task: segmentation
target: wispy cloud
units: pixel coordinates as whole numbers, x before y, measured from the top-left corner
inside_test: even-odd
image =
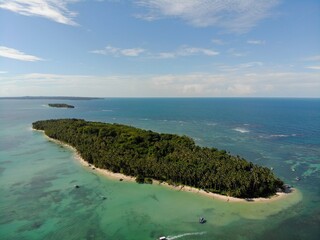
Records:
[[[250,68],[258,68],[263,66],[263,63],[261,62],[246,62],[248,63],[244,63],[235,65],[222,65],[218,66],[218,70],[225,72],[233,72],[245,70],[246,71]]]
[[[231,48],[226,51],[231,55],[235,57],[243,57],[247,55],[249,53],[243,52],[241,52],[233,48]]]
[[[213,41],[211,42],[217,45],[222,45],[226,44],[223,40],[219,39],[214,39],[210,40]]]
[[[220,0],[203,0],[205,1],[193,0],[184,1],[178,0],[135,0],[137,5],[146,10],[145,12],[136,15],[136,17],[149,21],[157,20],[163,18],[179,18],[196,27],[207,27],[211,26],[223,28],[231,32],[243,33],[248,31],[255,26],[256,26],[259,21],[270,16],[271,14],[271,9],[279,4],[279,0],[260,1],[254,0],[236,0],[232,1]]]
[[[2,0],[0,3],[0,8],[8,10],[22,15],[29,16],[34,16],[46,18],[53,21],[60,23],[74,26],[78,25],[73,19],[78,13],[71,11],[67,8],[67,4],[77,2],[77,0]]]
[[[237,72],[236,73],[230,72],[218,74],[198,73],[179,75],[164,75],[156,76],[152,78],[153,83],[159,93],[165,93],[170,96],[205,96],[224,97],[228,96],[232,97],[241,96],[249,96],[296,97],[319,97],[319,91],[316,90],[320,88],[319,74],[311,73],[280,72],[258,71],[254,71],[250,73],[246,72],[241,73]]]
[[[177,50],[169,52],[152,53],[152,52],[142,48],[120,48],[109,45],[104,48],[105,49],[97,50],[93,50],[89,52],[92,53],[104,55],[109,55],[117,57],[121,56],[132,57],[138,57],[142,55],[143,54],[149,58],[158,59],[167,59],[179,57],[196,56],[214,56],[219,54],[220,53],[216,51],[208,48],[192,47],[184,45],[178,48]]]
[[[106,55],[110,55],[118,57],[119,56],[136,57],[140,56],[144,51],[145,53],[145,49],[141,48],[119,48],[109,45],[104,48],[105,49],[89,51],[92,53]]]
[[[264,40],[248,40],[247,42],[248,44],[257,45],[262,45],[266,43]]]
[[[30,73],[9,77],[0,75],[0,96],[50,96],[54,95],[59,96],[90,96],[107,97],[128,96],[126,97],[135,96],[144,96],[148,93],[143,91],[145,89],[151,89],[150,85],[144,76],[110,75],[112,76],[84,75],[71,75],[44,73]]]
[[[25,53],[20,51],[16,49],[10,48],[4,46],[0,46],[0,56],[3,57],[14,59],[22,61],[31,61],[29,62],[39,61],[44,60],[36,56],[25,54]]]
[[[233,97],[240,96],[267,97],[320,97],[319,89],[320,89],[319,72],[281,72],[266,71],[254,68],[250,68],[245,72],[238,72],[204,73],[172,74],[166,75],[114,75],[108,76],[86,75],[73,75],[34,73],[26,74],[15,76],[0,76],[0,96],[51,95],[118,97],[198,97],[202,96],[213,97]]]
[[[320,65],[316,66],[308,66],[304,68],[315,70],[320,70]]]
[[[177,51],[169,52],[162,52],[153,56],[154,58],[158,58],[163,59],[180,57],[191,56],[200,55],[209,56],[215,56],[219,54],[220,53],[212,49],[206,48],[193,47],[185,46],[181,46],[181,47],[176,50]]]
[[[6,71],[0,71],[0,74],[6,74],[8,72]]]
[[[320,55],[313,55],[315,56],[310,56],[303,59],[305,61],[320,61]]]

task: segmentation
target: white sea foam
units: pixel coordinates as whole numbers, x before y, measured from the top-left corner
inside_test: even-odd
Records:
[[[296,134],[273,134],[269,135],[261,135],[258,137],[267,139],[274,138],[281,138],[294,137],[298,135]]]
[[[232,130],[240,132],[241,133],[246,133],[251,132],[247,129],[238,127],[236,128],[235,128]]]
[[[273,134],[275,135],[270,135],[270,137],[273,137],[278,138],[276,137],[281,138],[288,137],[292,136],[292,137],[297,135],[295,134],[289,134],[291,135],[287,134]]]
[[[271,138],[280,138],[287,137],[290,135],[280,134],[273,134],[275,135],[270,135]]]
[[[168,236],[167,239],[170,240],[176,239],[188,236],[195,235],[202,235],[206,233],[207,232],[195,232],[193,233],[187,233],[181,234],[174,236]]]
[[[195,138],[192,138],[196,141],[202,141],[202,139],[200,138],[193,137]]]

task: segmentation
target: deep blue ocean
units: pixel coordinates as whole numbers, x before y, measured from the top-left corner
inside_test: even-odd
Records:
[[[155,239],[165,235],[173,239],[320,239],[320,99],[207,98],[143,98],[108,98],[93,100],[0,100],[0,239]],[[198,145],[224,149],[232,154],[241,156],[253,162],[273,169],[276,175],[289,184],[294,186],[299,193],[290,200],[267,203],[227,203],[186,192],[178,192],[161,186],[119,182],[100,175],[84,167],[77,162],[72,151],[49,141],[43,134],[32,130],[31,126],[34,121],[55,118],[80,118],[86,120],[126,124],[158,132],[173,133],[192,137]],[[62,102],[74,105],[75,109],[60,109],[48,107],[48,103]],[[205,225],[197,224],[197,218],[203,215],[209,220]],[[73,188],[74,184],[78,184],[82,187],[77,191]],[[102,195],[108,198],[104,201],[100,200]]]

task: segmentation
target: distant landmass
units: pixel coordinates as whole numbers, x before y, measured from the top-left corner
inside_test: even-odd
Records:
[[[18,99],[35,100],[40,100],[42,99],[47,100],[45,99],[52,100],[89,100],[102,99],[104,98],[90,97],[79,97],[61,96],[23,96],[21,97],[0,97],[0,101],[2,99]]]
[[[76,108],[72,105],[71,105],[63,103],[52,103],[48,104],[49,107],[60,108]]]
[[[76,148],[83,159],[99,168],[107,169],[113,172],[136,177],[136,182],[148,182],[152,179],[163,181],[175,185],[185,185],[224,195],[242,198],[270,197],[283,188],[284,183],[268,168],[256,165],[238,156],[232,156],[224,150],[197,146],[193,140],[186,136],[180,136],[173,134],[161,134],[124,125],[85,121],[80,119],[59,119],[33,122],[33,129],[42,130],[51,138],[59,140]]]

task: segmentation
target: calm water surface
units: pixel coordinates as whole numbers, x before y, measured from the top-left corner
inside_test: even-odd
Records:
[[[87,101],[63,101],[75,106],[75,109],[58,109],[46,107],[53,100],[0,100],[0,239],[112,239],[156,239],[164,234],[172,239],[319,239],[320,231],[320,99],[104,99]],[[286,182],[295,186],[299,191],[287,200],[269,203],[228,203],[185,192],[179,192],[155,185],[141,185],[134,183],[126,183],[108,179],[82,166],[75,160],[73,152],[47,140],[42,133],[31,131],[31,125],[33,121],[53,118],[80,118],[97,121],[122,123],[159,132],[173,133],[189,135],[201,146],[212,146],[238,154],[255,163],[274,168],[275,173]],[[198,216],[205,216],[208,222],[202,225],[198,223]],[[81,185],[79,189],[74,188],[75,184]],[[296,176],[302,180],[296,181]]]

